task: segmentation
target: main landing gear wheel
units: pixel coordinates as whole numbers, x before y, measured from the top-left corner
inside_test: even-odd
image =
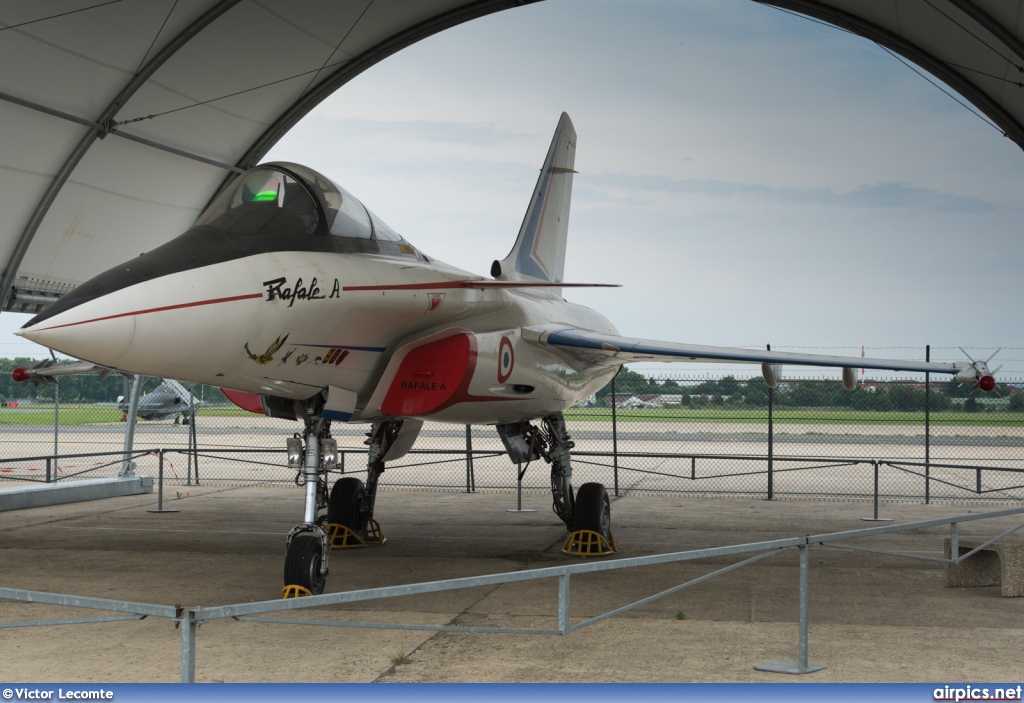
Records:
[[[344,477],[335,482],[331,492],[328,507],[328,523],[342,525],[362,536],[366,528],[365,506],[366,496],[366,490],[362,481],[353,477]]]
[[[377,522],[368,517],[367,496],[366,488],[362,481],[353,477],[343,477],[334,484],[328,504],[327,528],[332,549],[358,548],[367,546],[367,541],[385,542]]]
[[[567,554],[584,557],[591,556],[604,556],[615,552],[616,548],[610,527],[610,501],[607,490],[602,484],[593,482],[584,484],[580,487],[575,497],[572,530],[565,543],[562,551]]]
[[[311,534],[298,534],[291,541],[287,549],[284,570],[284,580],[287,585],[286,589],[292,587],[298,587],[307,591],[311,595],[318,595],[322,593],[325,587],[326,578],[321,572],[322,550],[319,538]],[[300,592],[294,595],[307,595]]]
[[[610,500],[606,489],[603,484],[592,482],[581,485],[576,495],[573,525],[573,530],[589,530],[600,533],[605,539],[610,539],[611,535],[610,526]]]

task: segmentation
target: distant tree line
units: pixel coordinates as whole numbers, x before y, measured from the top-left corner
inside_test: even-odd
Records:
[[[61,377],[59,381],[59,398],[61,403],[88,403],[115,402],[119,396],[127,395],[127,385],[123,376],[115,372],[101,381],[98,373],[92,373]],[[40,360],[22,358],[0,359],[0,401],[24,399],[35,399],[42,403],[53,403],[56,386],[52,383],[42,383],[37,385],[16,383],[11,377],[11,372],[18,367],[33,368]],[[196,385],[193,391],[195,396],[214,403],[228,402],[217,387]],[[155,389],[162,383],[162,379],[151,378],[143,385],[143,392],[149,392]]]
[[[775,407],[828,407],[878,411],[923,411],[925,407],[925,392],[911,383],[884,383],[874,385],[873,389],[857,387],[852,391],[847,391],[840,380],[798,380],[786,382],[774,394]],[[615,380],[616,395],[647,394],[681,395],[681,405],[685,407],[700,407],[718,405],[737,405],[766,408],[768,403],[768,387],[757,377],[744,384],[732,376],[702,381],[696,384],[682,384],[676,380],[644,376],[624,367]],[[929,407],[934,411],[964,408],[965,412],[984,412],[986,400],[997,397],[1008,398],[1008,408],[1013,411],[1024,411],[1024,392],[1010,393],[1008,386],[999,385],[992,394],[972,393],[972,387],[951,380],[932,382]],[[596,394],[599,405],[603,405],[612,388],[610,383]]]

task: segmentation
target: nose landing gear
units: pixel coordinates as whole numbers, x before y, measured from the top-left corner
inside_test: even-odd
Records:
[[[304,519],[289,532],[286,541],[283,598],[323,593],[328,573],[328,559],[332,548],[349,548],[375,542],[382,544],[386,541],[373,515],[378,482],[385,469],[385,458],[398,436],[403,423],[399,421],[374,424],[369,434],[367,483],[350,476],[339,478],[328,495],[327,471],[336,464],[336,447],[332,448],[329,420],[312,418],[313,411],[306,414],[304,437],[291,440],[290,456],[295,463],[301,454],[301,469],[296,481],[305,488]]]
[[[301,442],[301,468],[296,481],[305,491],[303,522],[295,526],[286,537],[286,550],[284,570],[285,587],[281,597],[291,597],[299,595],[316,595],[323,592],[328,573],[329,541],[318,514],[327,504],[327,484],[325,463],[322,448],[324,441],[330,438],[330,421],[321,418],[313,419],[311,411],[305,415],[305,430]],[[294,461],[298,457],[290,455],[290,460]],[[289,443],[301,441],[296,438]]]

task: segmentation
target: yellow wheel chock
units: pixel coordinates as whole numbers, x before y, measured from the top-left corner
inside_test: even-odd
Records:
[[[378,522],[371,518],[368,523],[367,528],[367,533],[366,542],[373,544],[378,544],[382,545],[386,543],[387,539],[384,535]]]
[[[341,524],[331,523],[327,524],[327,533],[330,541],[331,549],[348,549],[363,548],[371,544],[386,544],[386,538],[383,534],[379,524],[376,520],[371,519],[367,526],[367,535],[365,540],[349,528]]]
[[[282,590],[282,599],[295,598],[307,596],[311,596],[312,595],[311,591],[300,585],[287,585]]]
[[[566,555],[582,557],[607,556],[616,552],[617,548],[613,537],[610,533],[608,539],[598,532],[590,530],[577,530],[569,534],[564,543],[561,551]]]

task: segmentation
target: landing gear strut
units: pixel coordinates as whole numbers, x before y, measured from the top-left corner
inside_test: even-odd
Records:
[[[284,572],[285,590],[282,596],[297,595],[315,595],[323,592],[328,571],[328,561],[330,550],[329,540],[323,527],[324,518],[318,518],[319,511],[327,505],[327,483],[322,446],[325,440],[330,438],[330,421],[312,417],[317,414],[313,408],[303,406],[305,428],[303,437],[289,440],[289,455],[301,453],[301,468],[295,482],[304,488],[305,496],[303,522],[293,527],[286,538],[286,554]],[[298,458],[290,455],[290,462]]]
[[[553,512],[572,530],[575,506],[572,484],[571,450],[575,445],[568,434],[562,413],[542,418],[548,441],[548,454],[546,458],[551,464],[551,488],[553,500]]]
[[[338,480],[332,488],[328,505],[328,524],[333,548],[363,547],[367,542],[386,543],[379,525],[373,518],[378,481],[385,468],[384,460],[402,428],[403,420],[373,424],[366,443],[368,447],[368,460],[367,483],[353,477],[345,477]]]

